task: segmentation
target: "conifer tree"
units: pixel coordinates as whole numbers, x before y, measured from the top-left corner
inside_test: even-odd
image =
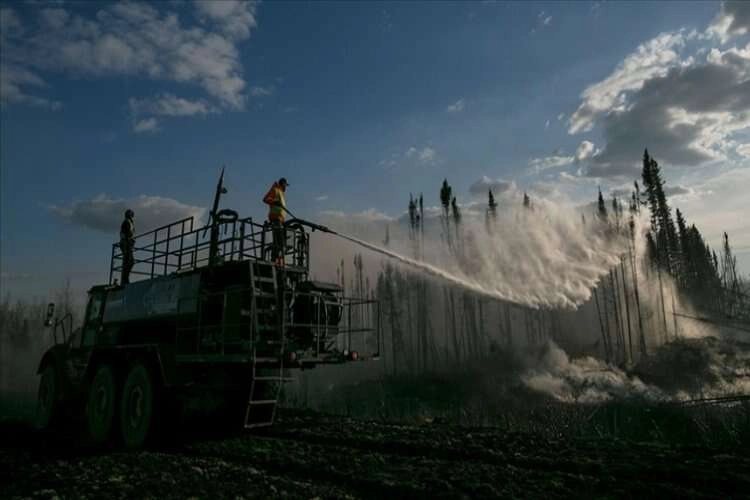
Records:
[[[486,225],[488,232],[491,230],[492,224],[496,219],[497,214],[496,212],[497,204],[491,189],[488,189],[488,208],[486,214]]]
[[[457,200],[455,196],[451,199],[451,209],[453,218],[457,233],[458,238],[458,228],[461,221],[461,215],[460,210],[457,204]]]
[[[449,208],[452,196],[452,189],[445,178],[440,191],[440,198],[441,202],[444,212],[445,217],[448,218]]]
[[[677,234],[663,187],[664,183],[661,177],[660,169],[657,162],[649,156],[648,151],[644,150],[642,177],[647,197],[647,203],[651,212],[651,229],[656,251],[655,256],[657,264],[675,276],[678,276],[679,246]]]
[[[599,189],[598,198],[598,210],[597,214],[601,222],[606,222],[608,217],[607,210],[602,194],[601,189]]]
[[[450,225],[450,207],[452,196],[452,187],[447,183],[447,179],[444,179],[440,192],[440,198],[443,211],[443,222],[446,239],[449,248],[451,248]]]

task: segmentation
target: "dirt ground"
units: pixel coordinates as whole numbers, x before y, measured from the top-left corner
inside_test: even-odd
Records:
[[[629,443],[610,439],[550,441],[534,434],[512,433],[491,428],[469,428],[437,423],[402,425],[343,418],[307,412],[283,410],[272,428],[224,436],[197,434],[137,452],[94,450],[81,446],[75,434],[60,436],[39,435],[19,420],[0,422],[0,496],[4,498],[452,498],[621,498],[644,497],[720,498],[750,498],[750,458],[744,449],[718,449]]]

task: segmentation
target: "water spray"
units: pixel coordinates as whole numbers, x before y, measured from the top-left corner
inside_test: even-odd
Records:
[[[426,272],[426,273],[482,295],[495,299],[506,300],[511,300],[511,298],[495,290],[488,289],[476,282],[461,278],[455,275],[428,263],[407,257],[392,251],[354,237],[333,230],[325,226],[313,223],[302,219],[296,218],[293,213],[284,207],[284,209],[293,219],[287,222],[287,224],[296,223],[302,224],[316,230],[336,236],[383,255],[392,258],[410,266]]]

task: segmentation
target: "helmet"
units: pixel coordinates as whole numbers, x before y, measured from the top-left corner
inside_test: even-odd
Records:
[[[287,178],[283,177],[278,180],[279,185],[288,186],[289,186],[289,184],[286,179]]]
[[[133,210],[129,209],[127,209],[125,213],[125,217],[128,218],[132,218],[134,217],[134,213]]]

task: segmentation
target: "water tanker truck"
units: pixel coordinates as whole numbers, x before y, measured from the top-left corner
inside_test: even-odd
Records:
[[[124,259],[119,244],[112,244],[109,282],[91,287],[82,325],[74,330],[70,314],[55,318],[54,304],[49,304],[46,325],[51,328],[55,344],[45,352],[38,366],[39,382],[36,423],[41,430],[72,421],[82,422],[89,440],[95,444],[116,441],[128,448],[137,448],[159,433],[162,424],[170,425],[187,415],[220,416],[225,423],[242,429],[272,425],[283,385],[297,369],[311,368],[317,365],[376,359],[380,350],[379,309],[377,301],[345,296],[340,285],[309,280],[310,231],[329,229],[303,220],[293,219],[284,222],[283,263],[271,260],[272,231],[269,225],[240,217],[234,210],[219,210],[219,197],[226,192],[221,173],[208,225],[196,228],[192,216],[136,236],[131,284],[116,283]]]

